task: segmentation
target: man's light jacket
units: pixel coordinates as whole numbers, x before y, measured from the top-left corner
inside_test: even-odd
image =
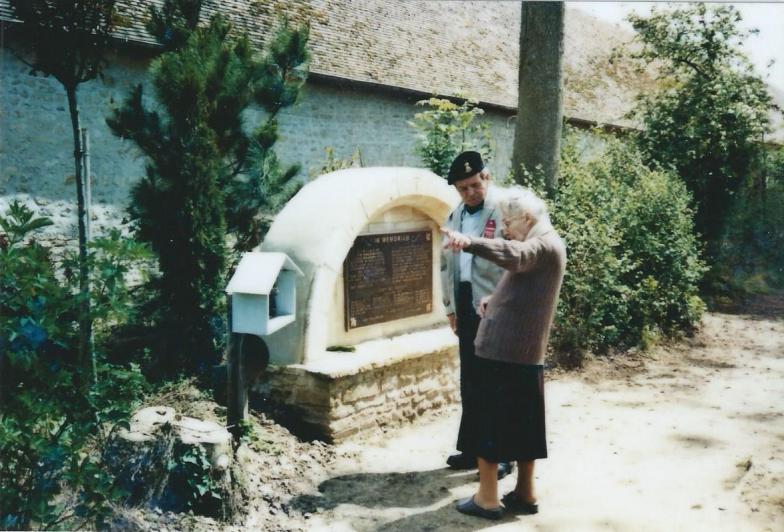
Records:
[[[472,287],[474,309],[478,308],[479,302],[482,298],[491,294],[504,272],[503,268],[483,258],[472,255],[471,283]],[[456,291],[460,277],[459,254],[442,248],[441,265],[441,276],[443,300],[446,314],[456,313]],[[502,218],[500,210],[494,199],[497,194],[494,187],[490,187],[485,200],[480,223],[481,231],[480,235],[470,235],[488,238],[502,238]],[[446,220],[445,225],[450,230],[461,231],[461,214],[465,206],[462,201]]]

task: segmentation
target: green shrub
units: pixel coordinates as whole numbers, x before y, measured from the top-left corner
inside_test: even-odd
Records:
[[[475,100],[467,100],[459,105],[449,100],[434,98],[418,101],[417,105],[427,108],[423,111],[415,114],[414,120],[408,124],[418,131],[417,135],[416,152],[422,160],[425,166],[438,175],[446,177],[453,159],[462,151],[473,150],[480,152],[486,164],[492,159],[493,145],[488,124],[477,119],[484,113]]]
[[[95,446],[125,419],[144,382],[137,368],[113,366],[105,363],[98,343],[97,380],[86,394],[76,383],[91,381],[88,369],[78,366],[78,287],[63,281],[63,273],[57,271],[46,248],[30,238],[29,233],[52,223],[44,218],[35,218],[30,210],[14,202],[5,216],[0,216],[0,330],[0,522],[1,529],[80,527],[93,520],[99,526],[108,512],[108,503],[121,495],[103,465]],[[121,319],[124,294],[123,265],[130,261],[114,254],[122,248],[133,248],[116,234],[106,239],[100,239],[88,255],[95,274],[93,305],[98,324]]]
[[[690,328],[699,318],[703,307],[697,291],[697,284],[706,269],[699,258],[699,247],[694,233],[689,192],[672,173],[647,169],[635,148],[619,139],[605,138],[605,150],[585,162],[576,151],[574,135],[566,134],[561,165],[562,180],[557,198],[552,202],[553,221],[567,244],[568,261],[553,337],[553,346],[567,362],[578,363],[583,352],[589,350],[601,353],[613,347],[643,346],[658,334],[673,335]]]
[[[618,282],[624,269],[628,266],[619,252],[620,232],[618,217],[621,196],[618,190],[618,183],[607,182],[606,176],[599,172],[596,162],[584,167],[570,144],[565,143],[561,163],[562,180],[557,200],[552,208],[552,220],[566,243],[568,256],[567,268],[561,293],[552,345],[565,356],[576,356],[585,349],[602,351],[621,342],[621,328],[630,320],[626,303],[629,289]]]
[[[720,244],[717,279],[722,282],[724,291],[747,293],[765,293],[771,290],[784,288],[784,150],[781,149],[768,155],[757,175],[749,177],[733,203]],[[721,293],[721,286],[716,292]]]
[[[352,168],[359,168],[363,167],[361,150],[357,147],[350,157],[342,158],[337,156],[333,147],[327,146],[325,149],[325,159],[318,168],[312,168],[309,174],[310,179],[314,179],[325,174],[340,170]]]
[[[764,80],[757,75],[741,47],[743,42],[756,31],[743,28],[741,13],[731,5],[710,6],[700,2],[666,10],[655,10],[647,17],[632,15],[629,20],[637,33],[635,43],[639,49],[631,54],[646,65],[655,64],[658,74],[658,89],[640,94],[634,114],[643,127],[636,140],[646,159],[674,169],[694,196],[696,229],[706,244],[706,254],[714,264],[717,260],[717,245],[733,198],[752,169],[760,148],[759,141],[769,129],[769,113],[773,107]]]

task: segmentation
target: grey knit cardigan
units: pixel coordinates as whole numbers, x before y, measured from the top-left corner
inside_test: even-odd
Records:
[[[510,363],[539,365],[543,364],[548,340],[565,271],[566,261],[566,248],[559,235],[552,229],[543,234],[524,241],[471,237],[471,244],[464,249],[497,264],[507,270],[492,294],[485,316],[481,320],[475,343],[477,356]]]

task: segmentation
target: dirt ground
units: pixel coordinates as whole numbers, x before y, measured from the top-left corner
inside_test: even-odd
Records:
[[[784,531],[784,298],[778,297],[746,308],[747,314],[707,314],[699,333],[694,338],[638,355],[591,361],[582,372],[550,374],[546,386],[549,458],[537,463],[536,474],[540,511],[536,516],[506,516],[498,523],[457,514],[453,502],[476,491],[477,473],[446,470],[443,459],[452,452],[460,412],[456,408],[402,429],[368,439],[335,446],[335,460],[324,470],[327,476],[313,491],[291,497],[291,529],[343,531],[464,531],[491,528],[495,530],[679,530]],[[501,481],[501,493],[513,488],[514,477]]]
[[[301,441],[259,412],[252,412],[259,426],[258,437],[242,457],[248,483],[247,515],[233,528],[209,518],[148,509],[120,511],[115,525],[126,530],[403,531],[543,530],[548,531],[784,531],[784,295],[758,299],[739,313],[708,313],[696,337],[639,354],[590,360],[581,372],[547,372],[546,387],[549,459],[537,462],[536,476],[540,513],[534,516],[508,516],[496,523],[458,514],[454,508],[455,500],[472,494],[477,486],[477,473],[449,471],[443,461],[453,450],[459,417],[458,408],[437,412],[413,425],[337,446]],[[216,421],[226,414],[213,402],[185,401],[196,412],[212,411]],[[501,494],[513,488],[514,477],[501,480]]]

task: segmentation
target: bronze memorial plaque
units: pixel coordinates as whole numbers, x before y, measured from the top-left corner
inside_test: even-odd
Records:
[[[432,270],[433,266],[432,235],[429,230],[420,231],[358,236],[349,252],[344,264],[345,308],[345,318],[346,330],[431,312],[432,308]]]

